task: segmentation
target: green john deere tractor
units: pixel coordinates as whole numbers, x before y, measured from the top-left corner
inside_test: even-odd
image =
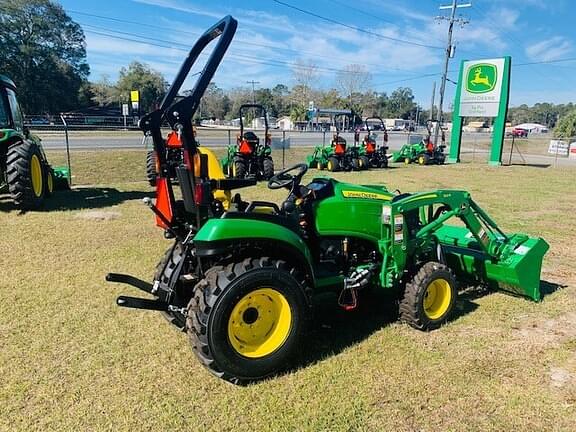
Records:
[[[444,154],[445,144],[436,145],[432,142],[431,135],[431,122],[427,122],[427,136],[417,143],[413,144],[406,144],[398,151],[393,153],[392,158],[392,162],[404,162],[405,164],[416,163],[420,165],[430,165],[435,164],[440,165],[444,164],[446,155]],[[444,142],[444,132],[442,132],[442,142]]]
[[[336,131],[329,147],[323,145],[315,147],[313,153],[306,158],[307,167],[316,168],[320,170],[326,169],[331,172],[340,171],[346,171],[367,169],[369,167],[363,166],[360,156],[360,149],[355,141],[352,147],[348,146],[346,139],[340,135],[341,130],[338,120],[339,117],[348,118],[355,116],[348,114],[335,114],[334,121],[336,127]],[[344,118],[341,125],[345,124]]]
[[[359,292],[369,288],[397,293],[400,319],[416,329],[427,331],[438,328],[449,321],[454,312],[460,286],[481,284],[540,301],[540,270],[548,245],[543,239],[522,234],[506,234],[472,199],[468,191],[440,190],[418,193],[391,194],[384,186],[369,186],[344,183],[325,177],[315,178],[304,186],[302,180],[308,169],[307,164],[299,164],[277,173],[268,182],[269,189],[286,189],[288,195],[280,204],[263,201],[245,202],[238,193],[231,199],[230,190],[255,184],[255,180],[223,179],[216,158],[197,146],[190,122],[198,103],[232,39],[238,23],[229,15],[207,31],[195,45],[159,109],[145,117],[141,123],[145,133],[151,133],[157,155],[165,155],[160,127],[165,119],[174,130],[180,130],[185,156],[177,171],[181,193],[175,193],[164,169],[165,160],[160,161],[156,203],[148,202],[166,236],[175,240],[158,265],[152,284],[125,274],[109,273],[106,280],[128,284],[150,294],[153,298],[118,297],[117,304],[124,307],[161,311],[170,322],[187,333],[198,360],[216,376],[234,383],[242,383],[260,379],[287,368],[301,347],[313,311],[312,300],[318,293],[333,292],[345,310],[355,309],[359,300]],[[191,95],[176,104],[171,102],[205,45],[217,38],[218,42]]]
[[[267,180],[274,174],[274,165],[271,153],[271,138],[269,131],[268,116],[266,110],[262,105],[256,104],[244,104],[239,108],[240,131],[235,144],[228,147],[227,155],[222,159],[222,165],[224,170],[230,178],[236,178],[240,179],[253,177],[258,180],[262,179]],[[263,114],[265,127],[264,134],[264,139],[261,141],[254,131],[246,131],[244,127],[244,113],[249,109],[253,109],[257,110]]]
[[[67,186],[68,169],[63,168],[54,169],[49,164],[38,137],[30,133],[24,125],[23,116],[17,100],[15,84],[7,77],[0,75],[0,193],[8,192],[17,208],[24,211],[38,208],[46,198],[53,194],[56,188]]]

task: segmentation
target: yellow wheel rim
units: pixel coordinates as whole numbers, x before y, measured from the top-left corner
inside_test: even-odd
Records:
[[[40,161],[37,155],[33,154],[31,160],[30,165],[32,188],[35,196],[39,198],[42,194],[43,186],[42,169]]]
[[[432,320],[438,319],[445,315],[450,305],[452,294],[449,282],[444,279],[436,279],[429,284],[424,295],[424,311],[427,317]]]
[[[358,159],[358,164],[361,169],[364,165],[362,159]]]
[[[420,156],[419,159],[419,163],[420,165],[424,165],[425,164],[425,160],[423,156]]]
[[[239,300],[232,311],[228,324],[228,334],[231,345],[241,355],[250,358],[259,358],[269,355],[281,347],[288,337],[292,323],[292,315],[290,307],[284,295],[271,288],[261,288],[251,292]]]
[[[327,165],[327,169],[330,171],[334,170],[333,169],[333,165],[332,161],[328,161]]]
[[[53,173],[50,171],[48,171],[47,178],[47,189],[50,194],[53,193],[54,189],[54,180]]]
[[[409,158],[406,158],[405,157],[404,162],[406,165],[410,163],[410,159]]]

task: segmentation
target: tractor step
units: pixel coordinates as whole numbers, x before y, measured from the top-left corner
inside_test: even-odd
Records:
[[[118,306],[130,308],[149,310],[162,311],[166,312],[168,309],[168,304],[162,301],[125,296],[119,296],[116,302]]]
[[[111,282],[126,284],[137,288],[148,293],[153,293],[153,285],[150,283],[129,275],[114,273],[108,273],[106,276],[106,281]]]

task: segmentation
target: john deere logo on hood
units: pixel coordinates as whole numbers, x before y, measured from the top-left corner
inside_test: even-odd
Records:
[[[484,93],[492,91],[495,87],[497,78],[497,67],[492,64],[481,63],[471,66],[468,70],[466,81],[466,90],[471,93]]]

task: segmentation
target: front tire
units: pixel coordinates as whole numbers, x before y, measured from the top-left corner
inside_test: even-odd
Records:
[[[457,296],[457,284],[453,273],[446,265],[435,262],[428,262],[421,267],[412,280],[406,284],[404,295],[400,303],[400,319],[416,329],[427,331],[436,329],[448,321],[454,309]]]
[[[338,159],[334,157],[330,157],[327,162],[327,170],[333,172],[338,171],[339,163],[338,164]]]
[[[49,165],[45,165],[45,180],[44,185],[45,189],[44,193],[46,197],[50,197],[54,194],[55,186],[55,175],[53,169]]]
[[[429,163],[429,157],[427,154],[423,154],[418,157],[418,164],[421,165],[428,165]]]
[[[258,380],[281,371],[290,365],[300,346],[308,319],[309,311],[303,278],[296,270],[285,262],[264,257],[250,258],[224,266],[216,266],[207,271],[204,279],[196,285],[193,297],[188,306],[187,331],[194,351],[201,363],[217,376],[236,384]]]

